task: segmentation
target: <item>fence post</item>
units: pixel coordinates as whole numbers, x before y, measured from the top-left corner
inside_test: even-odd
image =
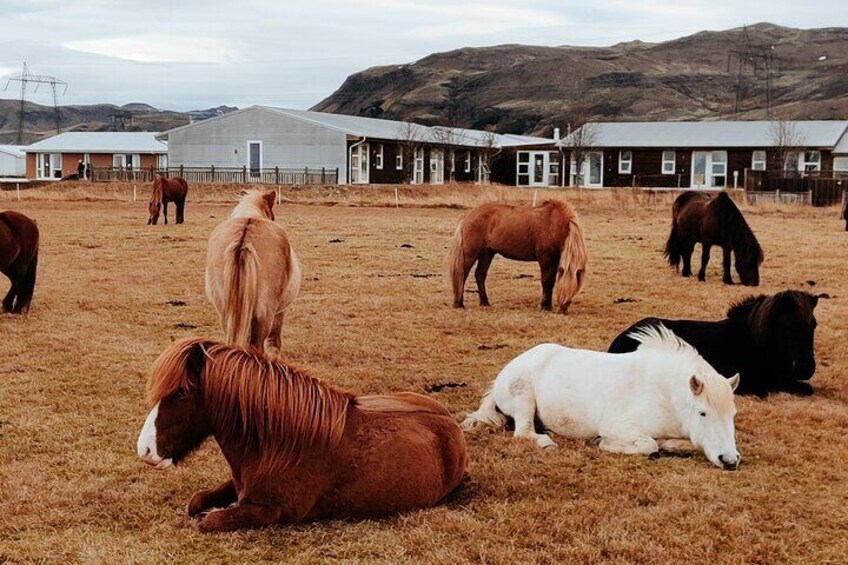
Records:
[[[305,167],[305,184],[310,184],[309,181],[309,171],[308,167]]]
[[[245,184],[247,183],[247,169],[246,165],[243,165],[242,172],[242,183]]]
[[[340,182],[339,172],[339,168],[337,167],[336,167],[335,171],[335,175],[336,181],[335,179],[335,184],[339,184]]]
[[[210,173],[211,178],[210,182],[213,183],[215,182],[215,166],[211,164]]]
[[[275,184],[279,185],[280,183],[279,170],[279,166],[275,166]],[[279,199],[279,192],[278,194],[278,201]]]
[[[321,184],[324,185],[326,184],[326,172],[325,167],[322,167],[321,180]]]
[[[182,163],[179,167],[179,169],[180,177],[184,178],[184,166]]]

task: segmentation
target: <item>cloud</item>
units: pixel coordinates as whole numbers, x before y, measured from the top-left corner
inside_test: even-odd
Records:
[[[144,63],[229,63],[238,61],[236,54],[223,40],[207,37],[176,37],[157,35],[147,35],[131,37],[117,37],[65,42],[63,46],[68,49],[81,52],[117,58],[129,61]]]

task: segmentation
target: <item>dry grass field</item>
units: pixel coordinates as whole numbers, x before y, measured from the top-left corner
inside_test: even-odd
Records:
[[[794,288],[830,295],[818,307],[816,395],[807,399],[778,394],[766,399],[738,398],[737,435],[744,462],[736,473],[719,471],[702,456],[658,459],[606,454],[582,442],[561,440],[558,451],[544,452],[501,431],[469,435],[469,480],[452,498],[436,508],[375,521],[313,523],[231,534],[202,535],[184,512],[191,493],[221,481],[229,471],[212,441],[178,468],[154,472],[136,458],[135,441],[147,411],[143,398],[147,368],[171,339],[194,335],[221,337],[217,319],[202,290],[207,234],[230,212],[234,190],[190,191],[186,225],[146,226],[146,203],[132,203],[129,186],[28,190],[19,202],[13,193],[0,193],[0,209],[14,208],[38,220],[42,235],[38,283],[32,312],[24,317],[0,316],[0,562],[209,563],[265,561],[303,563],[331,561],[460,563],[651,562],[796,563],[845,562],[848,551],[845,529],[848,519],[848,385],[845,381],[848,332],[848,239],[834,209],[743,208],[766,253],[759,293]],[[590,279],[567,316],[539,312],[538,267],[496,259],[490,274],[491,309],[481,309],[471,294],[465,312],[450,309],[444,260],[451,234],[464,206],[492,198],[528,202],[531,192],[505,189],[422,189],[420,198],[404,188],[396,210],[393,190],[287,190],[276,220],[287,229],[304,265],[304,285],[283,329],[286,357],[334,384],[362,393],[425,389],[432,384],[458,383],[433,394],[459,418],[476,406],[485,387],[509,359],[537,343],[550,341],[602,350],[621,329],[645,315],[716,319],[751,289],[721,284],[717,252],[705,283],[679,278],[665,266],[660,250],[669,226],[669,196],[648,203],[628,192],[567,193],[582,217],[591,257]]]

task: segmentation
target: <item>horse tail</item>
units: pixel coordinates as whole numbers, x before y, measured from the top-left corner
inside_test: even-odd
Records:
[[[456,229],[449,253],[448,258],[449,267],[450,271],[449,275],[451,283],[454,300],[454,307],[463,307],[463,300],[465,276],[465,257],[463,237],[463,228],[465,217],[459,223]]]
[[[664,254],[667,258],[670,265],[678,270],[682,255],[679,233],[679,229],[677,225],[676,219],[673,219],[670,233],[664,249]]]
[[[588,263],[588,253],[582,228],[576,213],[569,209],[568,228],[568,234],[564,242],[560,257],[557,276],[558,280],[555,291],[557,305],[561,312],[566,313],[572,299],[581,291],[586,279]]]
[[[461,428],[465,431],[471,431],[475,429],[479,426],[488,426],[497,428],[501,428],[507,424],[507,417],[498,410],[495,400],[494,400],[492,387],[490,387],[485,394],[477,411],[470,413],[461,424]]]
[[[225,249],[224,268],[224,291],[226,298],[223,315],[225,336],[228,344],[246,348],[251,346],[253,322],[258,293],[259,262],[256,250],[253,244],[244,242],[244,237],[249,227],[248,223],[240,240],[232,243]]]

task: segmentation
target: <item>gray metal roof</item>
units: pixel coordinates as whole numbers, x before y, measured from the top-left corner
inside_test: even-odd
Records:
[[[0,152],[15,156],[16,157],[25,158],[25,146],[13,145],[0,145]]]
[[[438,144],[449,140],[454,145],[477,147],[486,146],[490,133],[484,131],[458,128],[429,127],[409,122],[398,121],[303,110],[298,110],[265,106],[252,106],[247,108],[170,130],[159,135],[159,139],[167,139],[169,133],[188,128],[213,120],[224,120],[239,113],[257,108],[268,112],[292,117],[326,127],[351,136],[378,139],[403,141],[413,136],[416,141]],[[494,147],[510,147],[540,145],[551,145],[555,143],[554,139],[508,134],[494,134]]]
[[[776,121],[703,121],[699,122],[592,122],[587,126],[594,129],[592,147],[657,148],[730,148],[734,147],[757,148],[772,147],[776,145],[774,131]],[[848,121],[788,121],[786,126],[795,132],[800,146],[825,149],[834,148],[848,128]],[[569,147],[577,131],[561,141],[562,146]],[[848,141],[843,142],[848,146]]]
[[[55,152],[76,153],[167,153],[167,144],[156,139],[158,132],[66,132],[27,146],[23,149],[29,153]]]
[[[842,135],[840,140],[834,148],[833,151],[834,154],[839,154],[844,155],[848,154],[848,130]]]

